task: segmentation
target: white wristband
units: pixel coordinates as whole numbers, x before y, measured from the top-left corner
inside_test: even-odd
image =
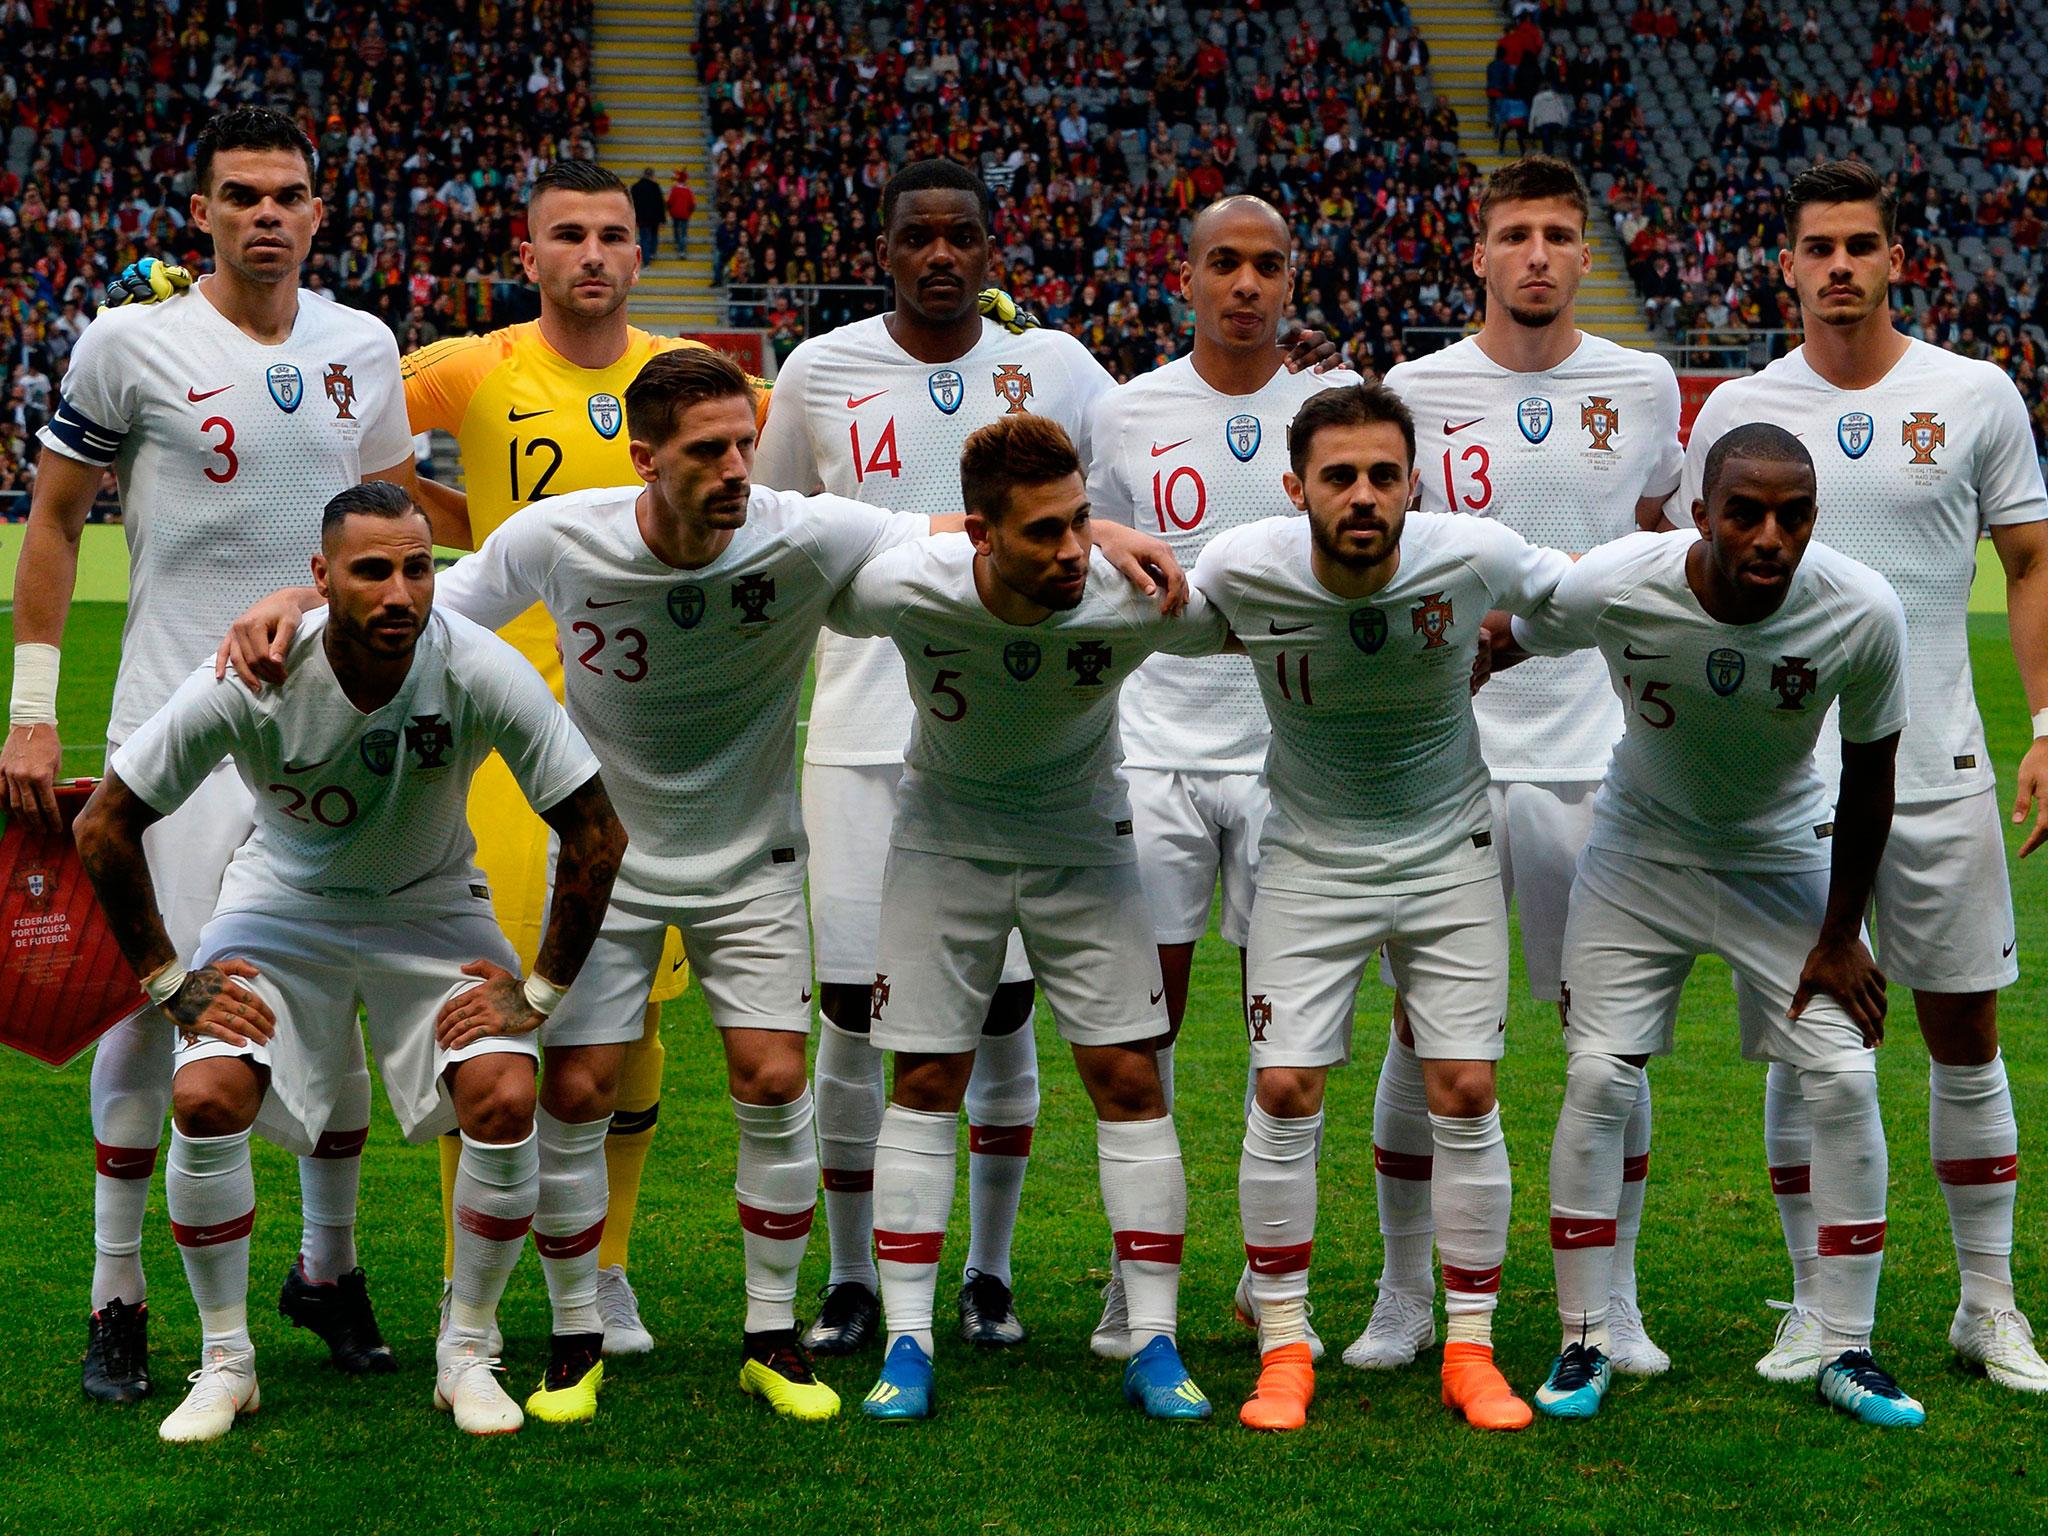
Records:
[[[530,1007],[544,1018],[550,1017],[565,995],[567,989],[559,987],[536,972],[527,976],[522,989],[524,997]]]
[[[2048,706],[2032,714],[2032,721],[2033,736],[2037,739],[2048,738]]]
[[[18,643],[14,649],[14,669],[10,710],[10,726],[56,725],[55,704],[60,666],[59,647],[42,643]]]
[[[178,993],[189,977],[189,970],[175,957],[142,980],[142,987],[151,1002],[160,1008],[165,1007]]]

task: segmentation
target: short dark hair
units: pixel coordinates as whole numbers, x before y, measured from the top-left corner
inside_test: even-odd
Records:
[[[197,138],[193,161],[194,185],[202,194],[211,190],[213,159],[218,152],[242,150],[283,150],[299,153],[306,161],[309,185],[316,179],[318,166],[316,146],[291,117],[270,108],[257,106],[237,106],[215,116],[206,123]]]
[[[370,516],[395,519],[414,514],[432,523],[426,512],[403,487],[390,481],[373,480],[360,483],[337,493],[326,503],[321,520],[322,542],[326,542],[350,516]]]
[[[1017,487],[1049,484],[1082,473],[1081,461],[1068,435],[1057,422],[1043,415],[1008,414],[968,435],[962,449],[961,480],[964,508],[997,522],[1007,514],[1011,491]]]
[[[889,179],[884,186],[881,203],[882,228],[887,233],[900,198],[907,193],[936,190],[962,191],[973,195],[985,229],[993,226],[992,204],[986,184],[978,175],[956,161],[941,157],[911,162]]]
[[[553,162],[533,179],[527,197],[527,207],[530,211],[545,191],[554,190],[593,193],[615,192],[630,199],[630,192],[621,178],[595,161],[584,159],[564,159]]]
[[[1895,238],[1897,205],[1896,195],[1870,166],[1857,160],[1820,161],[1792,178],[1783,197],[1781,210],[1789,240],[1796,240],[1801,216],[1807,206],[1868,202],[1876,204],[1882,228],[1888,243]]]
[[[1330,387],[1310,397],[1298,410],[1288,428],[1288,448],[1291,467],[1297,478],[1305,473],[1313,437],[1320,429],[1390,423],[1400,428],[1410,469],[1414,464],[1416,440],[1412,414],[1399,396],[1380,382]]]
[[[650,444],[664,441],[675,432],[680,413],[699,403],[731,397],[755,398],[747,375],[725,354],[704,346],[683,346],[659,353],[644,365],[625,391],[624,402],[630,437]]]
[[[1492,211],[1503,204],[1556,199],[1568,202],[1577,210],[1583,227],[1588,217],[1590,204],[1586,189],[1573,166],[1558,157],[1537,154],[1527,155],[1503,165],[1489,175],[1482,188],[1477,209],[1477,229],[1483,239]]]
[[[1716,440],[1708,450],[1702,472],[1702,501],[1710,501],[1721,479],[1726,462],[1732,458],[1771,463],[1802,463],[1811,474],[1814,468],[1809,450],[1797,437],[1784,428],[1770,422],[1751,422],[1737,426]]]

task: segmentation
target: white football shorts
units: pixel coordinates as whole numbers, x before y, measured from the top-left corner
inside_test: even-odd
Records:
[[[1220,929],[1223,940],[1242,949],[1247,941],[1255,888],[1260,837],[1270,801],[1262,774],[1193,772],[1146,768],[1126,768],[1141,876],[1159,945],[1193,943],[1208,930],[1212,899],[1220,876],[1223,894]]]
[[[309,1156],[330,1124],[335,1089],[364,1063],[364,1033],[358,1026],[358,1000],[367,1017],[369,1041],[389,1101],[405,1138],[417,1144],[456,1128],[456,1114],[444,1075],[457,1062],[496,1052],[537,1055],[535,1035],[488,1037],[449,1053],[435,1039],[435,1020],[444,1003],[481,983],[460,968],[482,958],[518,972],[518,958],[485,906],[479,912],[408,921],[341,923],[245,912],[226,913],[208,923],[199,938],[194,965],[239,957],[256,968],[259,977],[243,983],[269,1003],[277,1028],[268,1044],[232,1044],[210,1038],[181,1039],[175,1051],[175,1066],[221,1056],[249,1057],[269,1067],[270,1078],[255,1127],[296,1155]]]
[[[1384,947],[1388,967],[1406,1005],[1418,1055],[1425,1059],[1498,1060],[1503,1054],[1509,966],[1505,901],[1498,880],[1485,878],[1419,893],[1341,896],[1262,888],[1253,909],[1246,967],[1246,1022],[1252,1066],[1263,1067],[1328,1067],[1349,1062],[1358,987],[1375,949]]]
[[[212,919],[226,868],[254,828],[254,798],[230,759],[217,766],[178,809],[145,829],[142,842],[159,911],[171,942],[180,959],[190,963],[201,932]]]
[[[613,897],[585,966],[541,1031],[547,1048],[632,1043],[643,1038],[645,1007],[670,925],[680,932],[688,963],[717,1027],[807,1032],[811,1013],[811,960],[801,887],[788,887],[733,902],[647,906]]]
[[[1829,871],[1750,873],[1661,863],[1589,845],[1578,862],[1565,938],[1563,974],[1566,1049],[1622,1056],[1670,1054],[1681,991],[1699,955],[1721,956],[1736,973],[1743,1056],[1817,1071],[1875,1071],[1875,1057],[1838,1001],[1825,993],[1812,998],[1797,1021],[1785,1018],[1804,965],[1819,932],[1829,889]]]
[[[1154,933],[1135,863],[1091,866],[1022,866],[895,848],[887,860],[877,974],[872,980],[870,1040],[877,1048],[926,1054],[955,1054],[975,1050],[1012,930],[1020,930],[1026,954],[1063,1039],[1074,1045],[1111,1046],[1162,1037],[1169,1029]]]
[[[1997,789],[1959,799],[1897,806],[1875,885],[1871,917],[1876,956],[1890,983],[1938,993],[1974,993],[2007,987],[2018,979],[2015,921]]]
[[[882,874],[888,858],[899,783],[903,772],[902,764],[834,765],[805,763],[802,778],[802,813],[810,850],[808,869],[811,927],[817,979],[822,983],[870,986],[877,972],[882,906]],[[1000,980],[1009,984],[1033,979],[1019,934],[1011,933]]]

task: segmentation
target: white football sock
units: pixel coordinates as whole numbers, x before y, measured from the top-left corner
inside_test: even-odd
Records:
[[[911,1110],[891,1103],[885,1110],[878,1138],[875,1165],[875,1245],[888,1348],[902,1335],[913,1337],[929,1358],[934,1351],[933,1308],[937,1269],[954,1194],[957,1158],[957,1114]]]
[[[1151,1120],[1121,1122],[1097,1121],[1098,1167],[1102,1193],[1126,1297],[1134,1355],[1158,1336],[1173,1338],[1177,1330],[1177,1297],[1186,1226],[1186,1188],[1184,1168],[1173,1119],[1164,1116]]]
[[[1372,1131],[1378,1218],[1385,1253],[1380,1285],[1414,1297],[1434,1298],[1436,1284],[1431,1268],[1435,1231],[1431,1202],[1432,1163],[1434,1146],[1421,1063],[1412,1048],[1403,1043],[1391,1027],[1375,1094]]]
[[[1801,1070],[1797,1074],[1812,1126],[1813,1206],[1817,1222],[1818,1273],[1816,1286],[1825,1347],[1829,1354],[1870,1346],[1886,1231],[1887,1151],[1879,1110],[1874,1072],[1821,1072]]]
[[[202,1350],[248,1351],[252,1346],[246,1323],[250,1242],[255,1213],[254,1190],[249,1148],[250,1131],[212,1138],[188,1138],[174,1128],[167,1175],[167,1203],[173,1231],[202,1324]]]
[[[1013,1033],[981,1037],[963,1104],[969,1123],[970,1232],[965,1270],[977,1270],[1012,1283],[1011,1249],[1040,1100],[1034,1013]]]
[[[1976,1315],[2015,1306],[2011,1264],[2019,1157],[2017,1124],[2002,1054],[1983,1064],[1953,1066],[1930,1062],[1929,1138],[1934,1168],[1947,1206],[1961,1280],[1963,1311]]]
[[[1250,1289],[1259,1309],[1259,1346],[1261,1354],[1286,1344],[1307,1341],[1305,1306],[1317,1211],[1317,1171],[1322,1112],[1299,1118],[1277,1118],[1255,1103],[1249,1114],[1242,1146],[1238,1186],[1242,1235],[1250,1274]]]
[[[1569,1057],[1566,1088],[1550,1159],[1550,1234],[1564,1344],[1582,1341],[1606,1349],[1608,1304],[1611,1292],[1616,1218],[1620,1202],[1625,1128],[1637,1101],[1642,1071],[1619,1058],[1595,1052],[1576,1052]]]
[[[819,1183],[813,1096],[807,1088],[795,1101],[780,1105],[760,1105],[731,1101],[739,1132],[735,1190],[743,1239],[747,1304],[744,1328],[748,1333],[794,1329],[798,1273],[813,1223]]]
[[[537,1105],[536,1124],[539,1152],[539,1188],[531,1225],[551,1303],[553,1334],[578,1335],[603,1332],[603,1323],[597,1309],[598,1248],[602,1238],[609,1195],[604,1147],[611,1116],[586,1122],[565,1123]]]
[[[320,1136],[310,1157],[299,1158],[303,1221],[300,1255],[306,1280],[316,1284],[332,1283],[358,1266],[355,1237],[362,1151],[367,1139],[371,1102],[371,1085],[367,1067],[361,1063],[337,1087],[327,1129]]]
[[[1617,1217],[1611,1293],[1632,1303],[1637,1301],[1636,1250],[1641,1225],[1652,1136],[1652,1104],[1646,1071],[1634,1106],[1624,1131],[1623,1184]]]
[[[1772,1062],[1767,1070],[1764,1112],[1764,1138],[1769,1178],[1794,1276],[1793,1305],[1810,1310],[1818,1309],[1818,1237],[1811,1190],[1812,1129],[1807,1104],[1800,1090],[1797,1070],[1784,1063]]]
[[[820,1030],[814,1068],[815,1109],[830,1252],[829,1286],[856,1281],[875,1291],[879,1283],[872,1250],[876,1143],[884,1112],[883,1053],[872,1046],[867,1035],[844,1030],[820,1013]]]
[[[150,1007],[115,1026],[97,1044],[90,1072],[89,1091],[96,1164],[94,1207],[95,1260],[90,1303],[95,1312],[117,1298],[135,1306],[146,1300],[147,1286],[139,1252],[150,1186],[172,1094],[174,1029],[162,1013]]]
[[[454,1261],[451,1279],[450,1330],[454,1333],[482,1336],[493,1328],[500,1298],[517,1263],[533,1221],[540,1190],[539,1138],[537,1129],[515,1144],[482,1143],[462,1134],[453,1190],[454,1224]]]
[[[1434,1168],[1430,1189],[1445,1289],[1448,1341],[1491,1345],[1491,1322],[1498,1303],[1511,1206],[1512,1180],[1497,1106],[1479,1117],[1429,1116],[1435,1145]]]

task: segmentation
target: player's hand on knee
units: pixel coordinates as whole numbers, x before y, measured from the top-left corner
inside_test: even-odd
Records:
[[[2019,848],[2019,857],[2025,857],[2048,840],[2048,737],[2037,737],[2023,758],[2017,776],[2017,789],[2012,818],[2014,825],[2024,824],[2030,812],[2035,814],[2035,823]]]
[[[11,727],[0,751],[0,780],[4,780],[6,796],[5,807],[10,816],[20,816],[41,835],[57,835],[63,828],[54,793],[54,785],[61,754],[55,727],[46,723]]]
[[[233,1045],[269,1043],[277,1027],[274,1013],[260,995],[240,983],[261,974],[247,960],[229,957],[193,970],[164,1009],[187,1037],[210,1037]]]
[[[1191,591],[1188,579],[1169,544],[1155,536],[1118,524],[1103,522],[1092,526],[1093,541],[1117,571],[1143,594],[1158,596],[1160,612],[1169,617],[1184,610]]]
[[[265,684],[280,685],[286,680],[285,656],[303,614],[298,602],[285,593],[275,593],[251,607],[235,620],[215,655],[216,680],[224,678],[230,666],[252,693],[260,691]]]
[[[1296,325],[1280,333],[1276,343],[1286,352],[1285,366],[1290,375],[1308,371],[1319,373],[1341,366],[1340,350],[1336,341],[1320,330]]]
[[[180,294],[193,285],[193,274],[185,267],[167,263],[153,257],[144,257],[130,264],[106,286],[103,297],[103,306],[110,308],[132,305],[152,305]]]
[[[1860,939],[1844,944],[1818,943],[1809,953],[1786,1017],[1796,1021],[1814,996],[1823,992],[1838,999],[1860,1031],[1865,1047],[1874,1049],[1882,1043],[1888,1002],[1885,977]]]
[[[540,1027],[543,1016],[528,1003],[517,976],[485,958],[463,965],[462,972],[483,982],[444,1003],[436,1018],[436,1040],[444,1050],[457,1051],[481,1039],[494,1036],[515,1036],[531,1033]]]

